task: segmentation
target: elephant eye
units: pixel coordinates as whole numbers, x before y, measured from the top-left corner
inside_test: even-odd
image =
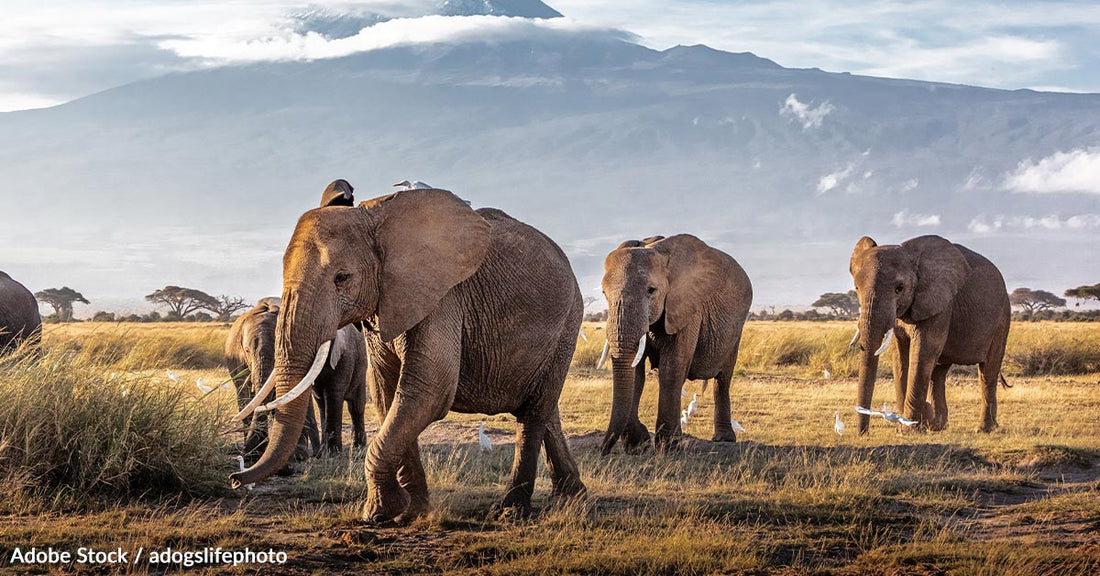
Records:
[[[897,294],[901,294],[904,290],[904,286],[900,284],[895,287],[895,293]]]
[[[334,280],[335,284],[340,285],[346,282],[351,276],[349,273],[341,272],[337,273]]]
[[[658,289],[654,286],[649,286],[647,289],[647,293],[650,294],[654,294],[657,290]]]

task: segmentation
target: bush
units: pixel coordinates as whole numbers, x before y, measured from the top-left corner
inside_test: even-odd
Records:
[[[11,356],[0,362],[0,501],[16,502],[21,495],[51,506],[87,503],[92,499],[177,494],[211,494],[223,488],[224,480],[215,463],[228,462],[226,436],[221,434],[223,419],[210,404],[199,403],[180,387],[153,383],[150,377],[101,373],[97,367],[79,359],[73,353],[54,350],[40,355]]]

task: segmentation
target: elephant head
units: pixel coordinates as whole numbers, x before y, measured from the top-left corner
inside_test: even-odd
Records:
[[[850,258],[850,270],[860,301],[859,329],[851,344],[858,343],[861,351],[859,374],[858,405],[869,409],[877,373],[879,355],[886,350],[892,340],[895,323],[899,318],[908,323],[919,324],[951,309],[955,296],[965,282],[971,268],[961,250],[942,237],[930,235],[912,239],[901,244],[880,246],[870,237],[862,237],[857,243]],[[860,415],[859,433],[867,433],[869,416]]]
[[[366,321],[385,343],[393,340],[425,319],[454,286],[474,275],[488,251],[491,225],[455,195],[445,190],[426,189],[403,192],[363,202],[355,207],[329,206],[311,210],[300,218],[284,256],[282,303],[276,333],[274,384],[278,398],[267,406],[275,411],[267,450],[253,467],[230,476],[234,486],[261,481],[282,466],[291,455],[304,421],[308,398],[303,396],[322,367],[338,329],[353,322]]]
[[[665,334],[674,335],[700,318],[707,295],[715,291],[723,278],[721,264],[713,259],[710,248],[699,239],[689,235],[678,235],[666,238],[660,236],[624,242],[606,257],[602,287],[609,306],[605,354],[609,353],[613,368],[613,400],[611,420],[602,448],[607,454],[637,415],[634,407],[635,366],[642,362],[649,332],[654,325]],[[674,429],[679,422],[679,414],[664,415],[658,414],[658,428]]]
[[[257,395],[272,372],[274,367],[275,334],[279,305],[273,302],[277,298],[264,298],[257,306],[241,315],[234,323],[226,342],[226,364],[233,377],[238,399],[238,407],[242,408]],[[266,444],[266,423],[261,418],[245,423],[250,425],[246,437],[243,451],[246,457],[258,454]],[[248,372],[246,376],[240,372]]]

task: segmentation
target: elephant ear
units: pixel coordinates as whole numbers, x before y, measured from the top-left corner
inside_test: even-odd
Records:
[[[652,248],[668,257],[669,288],[665,298],[665,329],[668,334],[675,334],[686,327],[701,314],[703,305],[721,286],[724,281],[724,263],[715,250],[694,236],[684,234],[662,239],[653,244]]]
[[[370,212],[378,211],[381,217],[376,230],[376,244],[381,264],[380,292],[377,313],[379,331],[383,341],[389,342],[424,319],[453,287],[467,279],[477,271],[489,250],[491,225],[468,205],[448,191],[433,189],[405,191],[361,205]]]
[[[648,246],[654,244],[659,241],[665,239],[665,236],[657,235],[646,238],[641,241],[643,244]]]
[[[330,348],[328,362],[330,367],[335,370],[339,363],[342,356],[349,346],[349,340],[347,331],[347,327],[337,330],[337,335]]]
[[[856,271],[863,259],[867,250],[878,246],[876,242],[871,238],[867,236],[864,236],[857,242],[850,258],[850,273],[855,277]]]
[[[916,238],[903,243],[902,247],[909,251],[914,258],[917,277],[917,282],[909,315],[913,322],[920,322],[945,311],[951,306],[956,295],[965,283],[970,271],[970,267],[964,255],[954,244],[939,236],[930,235]]]
[[[342,179],[337,179],[328,185],[322,195],[320,207],[335,206],[354,206],[354,190],[350,183]]]

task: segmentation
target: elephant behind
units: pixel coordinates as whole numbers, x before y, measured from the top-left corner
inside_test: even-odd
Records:
[[[681,392],[685,379],[714,379],[714,441],[736,441],[731,424],[729,388],[736,362],[741,336],[752,301],[752,285],[746,273],[733,258],[687,233],[666,238],[660,236],[625,242],[607,256],[602,284],[609,306],[604,357],[610,352],[614,382],[612,415],[602,448],[606,455],[621,436],[630,450],[649,443],[649,433],[638,417],[639,402],[645,382],[645,357],[658,372],[659,388],[656,440],[663,445],[681,434],[680,412]]]
[[[32,293],[20,283],[16,281],[4,272],[0,270],[0,355],[15,349],[24,340],[36,345],[41,341],[41,319],[37,301]]]
[[[945,392],[946,377],[952,365],[978,364],[983,400],[979,430],[987,432],[998,426],[996,396],[998,381],[1005,384],[1001,371],[1011,317],[1011,310],[1004,279],[995,265],[975,252],[938,236],[930,235],[911,239],[899,245],[879,245],[867,236],[857,242],[850,259],[850,269],[860,301],[859,328],[852,345],[858,342],[861,352],[858,399],[859,407],[870,408],[880,354],[893,342],[893,371],[897,406],[903,407],[903,416],[935,431],[947,426],[948,414]],[[859,434],[866,433],[870,417],[860,415]],[[927,402],[930,383],[932,406]]]
[[[566,255],[545,235],[496,209],[474,210],[447,190],[416,189],[370,200],[353,207],[333,205],[307,212],[299,220],[284,257],[282,308],[276,340],[275,382],[279,397],[271,443],[254,467],[230,476],[234,486],[260,481],[278,469],[291,454],[302,425],[306,403],[301,394],[309,388],[325,352],[341,327],[362,321],[368,341],[371,390],[382,428],[372,440],[366,457],[367,493],[364,516],[368,521],[406,520],[429,510],[428,490],[417,439],[426,426],[453,411],[468,413],[513,413],[519,422],[511,482],[497,508],[529,512],[540,450],[545,447],[555,496],[578,496],[586,493],[561,427],[558,401],[576,343],[584,305]]]

